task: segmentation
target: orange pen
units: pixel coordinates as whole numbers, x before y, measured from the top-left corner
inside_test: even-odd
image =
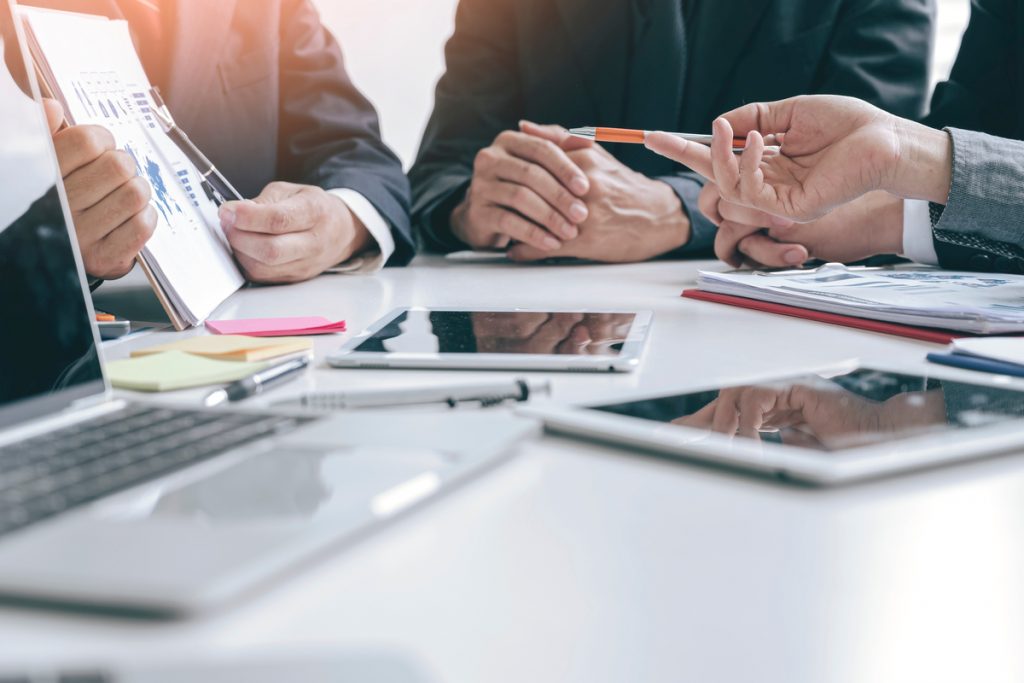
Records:
[[[649,131],[630,129],[599,127],[583,127],[571,129],[570,134],[574,136],[599,142],[611,143],[644,144]],[[667,134],[687,141],[710,146],[714,136],[707,134],[694,134],[671,132]],[[733,139],[733,148],[735,152],[742,152],[746,147],[746,140],[740,136]],[[779,146],[766,146],[766,152],[779,152]]]

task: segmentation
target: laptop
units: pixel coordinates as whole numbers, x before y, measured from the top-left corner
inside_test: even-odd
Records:
[[[533,423],[500,412],[480,411],[445,415],[364,412],[317,417],[256,411],[216,411],[116,400],[105,378],[88,290],[39,97],[9,0],[0,0],[0,123],[5,141],[0,154],[0,489],[0,598],[103,608],[157,615],[187,614],[234,600],[318,554],[353,540],[495,465],[524,437],[537,431]]]

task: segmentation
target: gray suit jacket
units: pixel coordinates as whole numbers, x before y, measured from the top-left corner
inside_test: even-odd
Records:
[[[950,194],[940,219],[934,224],[935,245],[942,266],[950,269],[1024,274],[1024,158],[1024,142],[991,136],[984,133],[948,128],[953,140],[953,173]]]
[[[942,266],[951,269],[1024,273],[1024,143],[1017,141],[1024,140],[1024,0],[972,0],[971,20],[950,79],[938,87],[926,123],[935,127],[945,127],[952,135],[954,147],[953,183],[947,206],[934,227],[934,243]]]

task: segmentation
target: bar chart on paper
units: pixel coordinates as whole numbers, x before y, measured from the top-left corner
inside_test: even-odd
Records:
[[[198,171],[155,119],[149,94],[151,86],[135,50],[126,22],[62,12],[22,9],[34,41],[45,60],[45,70],[55,93],[60,93],[72,123],[99,125],[111,132],[117,147],[131,156],[137,175],[146,180],[151,189],[151,205],[156,215],[156,229],[139,256],[177,326],[197,325],[210,316],[221,303],[245,283],[219,224],[218,207],[203,190]]]

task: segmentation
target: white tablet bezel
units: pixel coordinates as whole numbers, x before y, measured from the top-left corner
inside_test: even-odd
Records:
[[[723,385],[684,386],[677,391],[624,397],[577,406],[560,405],[553,403],[528,405],[517,410],[520,414],[542,420],[550,431],[656,452],[678,458],[764,473],[784,479],[825,486],[883,477],[902,472],[1024,450],[1024,419],[956,432],[946,432],[907,438],[833,453],[820,453],[782,444],[752,442],[694,429],[592,410],[592,407],[632,402],[795,377],[803,372],[776,372],[741,382],[728,382]],[[1024,392],[1024,380],[947,370],[936,366],[927,368],[927,377],[932,378]],[[923,374],[918,370],[894,367],[881,363],[850,362],[811,370],[805,373],[837,374],[863,369],[905,374]]]
[[[439,369],[595,372],[631,372],[637,368],[650,335],[653,313],[649,311],[604,310],[592,309],[537,309],[507,308],[427,307],[415,306],[394,309],[328,357],[328,364],[338,368],[392,369]],[[430,354],[390,352],[384,353],[354,351],[363,343],[398,317],[409,311],[458,312],[470,313],[481,312],[616,314],[628,314],[636,316],[619,356],[596,356],[436,353]]]

